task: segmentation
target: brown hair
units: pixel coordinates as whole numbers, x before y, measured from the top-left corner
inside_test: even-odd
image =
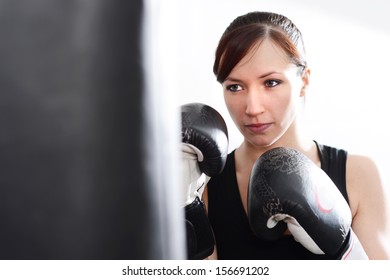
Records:
[[[232,70],[251,49],[256,43],[268,38],[284,50],[292,63],[305,69],[306,63],[305,50],[301,33],[291,20],[282,15],[266,12],[252,12],[238,17],[227,27],[220,40],[217,48],[213,70],[218,82],[222,83],[227,77]]]

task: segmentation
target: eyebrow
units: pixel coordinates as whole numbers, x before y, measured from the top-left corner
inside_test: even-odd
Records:
[[[281,72],[273,71],[269,71],[271,72],[268,72],[258,77],[258,79],[262,79],[273,74],[284,74]],[[241,83],[242,81],[242,80],[234,78],[235,77],[227,77],[224,82],[228,81],[233,82]]]
[[[273,71],[269,71],[271,72],[268,72],[258,77],[259,79],[264,78],[273,74],[282,74],[282,72]]]

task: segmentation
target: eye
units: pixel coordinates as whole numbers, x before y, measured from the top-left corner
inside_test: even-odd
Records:
[[[242,90],[242,87],[238,84],[234,84],[226,86],[226,89],[229,91],[234,92],[238,92]]]
[[[281,82],[280,80],[276,80],[270,79],[271,80],[266,80],[264,84],[266,85],[264,86],[271,88],[276,86],[280,84]]]

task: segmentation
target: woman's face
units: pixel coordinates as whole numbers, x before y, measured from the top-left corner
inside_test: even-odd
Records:
[[[283,50],[269,40],[264,40],[260,45],[256,45],[233,69],[226,79],[222,84],[224,92],[224,97],[227,108],[234,122],[244,137],[245,140],[255,146],[264,147],[272,145],[281,138],[287,141],[291,141],[295,134],[295,122],[298,109],[301,104],[301,100],[305,94],[305,87],[308,83],[308,73],[301,75],[298,67],[290,63],[287,56]]]

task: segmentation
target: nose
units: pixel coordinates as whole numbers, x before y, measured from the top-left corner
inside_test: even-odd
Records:
[[[245,113],[250,116],[255,116],[261,114],[265,111],[265,103],[264,105],[265,98],[264,93],[260,91],[262,90],[256,89],[250,89],[252,90],[248,90],[246,98],[246,109]]]

